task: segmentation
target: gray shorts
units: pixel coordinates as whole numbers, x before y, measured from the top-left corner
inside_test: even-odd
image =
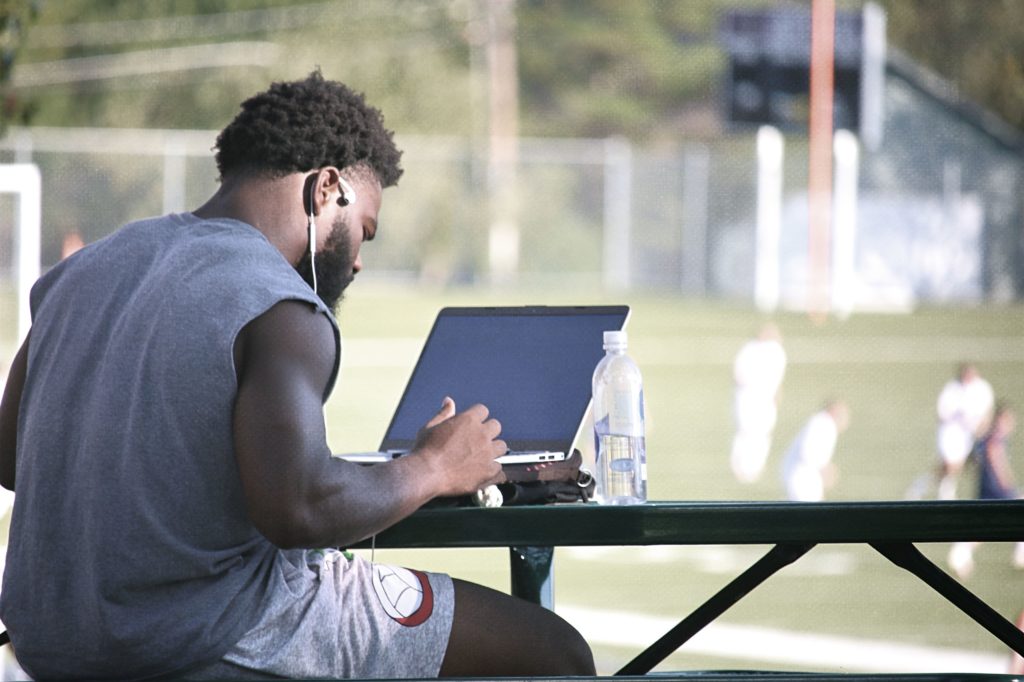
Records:
[[[234,673],[252,679],[256,671],[272,676],[308,678],[437,678],[449,638],[454,611],[454,592],[451,579],[445,574],[428,573],[375,563],[335,550],[287,551],[288,560],[282,579],[272,586],[267,605],[256,625],[224,656],[222,662],[188,677],[193,679],[234,677]]]

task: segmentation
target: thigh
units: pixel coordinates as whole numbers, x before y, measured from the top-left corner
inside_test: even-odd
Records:
[[[368,562],[361,557],[328,550],[304,552],[292,562],[293,578],[276,583],[255,626],[223,658],[236,666],[290,678],[434,678],[438,674],[449,637],[454,607],[454,591],[449,576]]]
[[[594,675],[593,655],[589,647],[575,628],[551,611],[532,603],[486,587],[454,579],[455,607],[451,634],[441,669],[441,676],[457,676]]]

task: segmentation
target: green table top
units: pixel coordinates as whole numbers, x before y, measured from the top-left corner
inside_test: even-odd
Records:
[[[1024,541],[1024,501],[963,501],[895,501],[803,503],[777,502],[707,502],[661,501],[633,506],[601,506],[594,503],[484,509],[480,508],[424,508],[377,536],[377,548],[475,547],[600,545],[838,543],[989,541]]]

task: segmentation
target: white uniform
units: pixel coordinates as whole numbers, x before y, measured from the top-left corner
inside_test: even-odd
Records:
[[[783,477],[788,499],[795,501],[820,501],[824,499],[824,484],[823,471],[831,461],[838,438],[838,427],[834,417],[825,409],[811,416],[787,451],[783,463]]]
[[[965,382],[955,379],[950,381],[943,387],[937,402],[937,412],[939,423],[937,434],[937,450],[943,461],[952,465],[961,465],[965,461],[973,446],[976,437],[985,425],[985,421],[993,408],[994,400],[993,389],[989,383],[978,375]]]
[[[760,476],[769,453],[771,438],[777,419],[776,397],[785,373],[787,362],[786,354],[780,342],[774,339],[755,339],[745,343],[735,358],[733,370],[735,383],[734,416],[736,429],[732,445],[730,463],[735,476],[740,482],[752,482]]]

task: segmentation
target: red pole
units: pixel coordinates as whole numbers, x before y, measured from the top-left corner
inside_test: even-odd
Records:
[[[828,289],[832,201],[832,163],[835,17],[835,0],[812,0],[809,105],[809,162],[808,173],[809,215],[808,258],[809,274],[807,292],[808,313],[815,318],[821,320],[828,311]]]

